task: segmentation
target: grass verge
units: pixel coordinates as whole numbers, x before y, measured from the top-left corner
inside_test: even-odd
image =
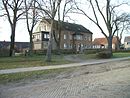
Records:
[[[14,82],[12,83],[14,83],[22,81],[26,82],[24,81],[28,80],[32,80],[43,79],[49,79],[58,75],[62,72],[67,70],[67,68],[64,68],[60,69],[54,69],[41,71],[37,71],[25,72],[19,73],[5,74],[0,75],[0,84],[5,84]]]
[[[127,53],[123,52],[118,52],[120,53],[113,53],[113,58],[117,58],[126,57],[130,57],[130,52],[125,52]]]
[[[22,58],[22,56],[18,57],[10,57],[0,58],[0,70],[5,69],[19,68],[32,67],[42,66],[55,65],[65,64],[69,63],[73,63],[74,62],[65,60],[63,55],[53,55],[52,58],[52,62],[45,62],[45,55],[41,56],[37,56],[27,57],[23,56]],[[86,54],[88,55],[84,54],[77,54],[77,56],[81,59],[86,60],[93,59],[97,59],[99,58],[95,55],[97,54]],[[126,57],[130,56],[130,54],[128,51],[127,53],[123,52],[119,52],[117,53],[113,53],[113,57],[111,58],[117,58]]]
[[[78,54],[77,57],[78,57],[85,60],[92,59],[97,59],[96,54]]]
[[[24,57],[20,56],[22,57],[12,57],[0,58],[0,70],[5,69],[20,68],[31,67],[44,66],[53,65],[57,65],[71,63],[70,61],[65,60],[63,56],[61,55],[53,55],[52,58],[52,62],[46,62],[45,60],[45,56],[38,56],[26,57],[22,56]]]
[[[88,59],[86,60],[93,59],[99,59],[96,54],[78,54],[77,56],[82,59]],[[112,59],[113,58],[117,58],[126,57],[130,57],[130,52],[125,53],[127,52],[116,52],[118,53],[113,53]]]

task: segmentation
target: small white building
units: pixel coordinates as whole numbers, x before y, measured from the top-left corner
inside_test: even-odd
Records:
[[[126,50],[130,50],[130,36],[126,36],[128,37],[125,37],[124,42],[124,47]]]

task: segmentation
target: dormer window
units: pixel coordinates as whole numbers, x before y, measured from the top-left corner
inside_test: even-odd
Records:
[[[47,28],[46,25],[44,25],[44,29],[46,32]]]

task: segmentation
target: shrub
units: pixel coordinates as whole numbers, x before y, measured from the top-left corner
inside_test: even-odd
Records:
[[[5,57],[9,56],[9,49],[2,49],[4,48],[0,49],[0,57]]]
[[[52,50],[52,54],[57,54],[55,55],[62,54],[72,54],[76,52],[72,49],[61,49],[59,53],[59,50]],[[46,55],[47,51],[48,50],[34,50],[33,53],[37,55]]]
[[[110,51],[104,51],[97,53],[97,57],[100,58],[111,58],[111,56],[112,56]]]
[[[105,49],[85,49],[84,52],[84,54],[95,54],[102,51],[105,51]]]
[[[61,50],[61,53],[64,54],[71,54],[75,53],[75,50],[73,49],[65,49]]]
[[[40,55],[45,55],[47,51],[45,50],[33,50],[33,54]]]
[[[130,51],[130,50],[119,50],[117,51],[112,51],[115,53],[120,53],[118,52],[125,53],[129,53]]]

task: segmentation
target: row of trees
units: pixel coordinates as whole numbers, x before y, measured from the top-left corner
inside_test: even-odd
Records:
[[[119,39],[120,41],[122,37],[122,34],[124,31],[129,29],[130,16],[129,13],[124,13],[126,12],[119,13],[119,12],[118,8],[124,5],[128,5],[127,2],[121,2],[120,4],[116,4],[112,3],[112,0],[105,0],[102,6],[101,1],[102,0],[80,0],[80,2],[77,0],[2,0],[2,11],[6,12],[2,15],[1,16],[6,16],[10,24],[11,30],[11,37],[10,52],[10,56],[12,56],[14,51],[15,38],[15,34],[17,23],[20,19],[24,19],[26,20],[27,28],[28,31],[30,36],[30,54],[32,53],[33,45],[32,38],[32,34],[34,27],[41,18],[42,20],[42,17],[46,17],[50,18],[51,22],[50,38],[48,46],[47,55],[46,61],[51,61],[51,56],[52,38],[54,37],[57,44],[57,47],[59,47],[60,43],[60,37],[58,38],[55,37],[54,26],[54,20],[57,15],[58,19],[58,32],[60,36],[60,34],[62,25],[62,21],[66,20],[65,19],[65,17],[67,17],[71,18],[71,16],[68,16],[68,13],[74,13],[81,14],[85,16],[97,26],[103,35],[107,38],[108,42],[108,49],[111,53],[112,55],[112,42],[113,36],[114,36],[116,32],[119,37],[119,35],[121,36]],[[87,12],[91,12],[91,14],[89,13]]]

